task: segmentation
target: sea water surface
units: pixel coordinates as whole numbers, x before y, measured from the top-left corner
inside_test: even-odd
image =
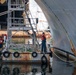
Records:
[[[11,64],[12,63],[6,64],[5,62],[5,64],[0,62],[0,75],[76,75],[76,68],[74,64],[75,63],[69,63],[69,64],[60,60],[54,56],[53,57],[52,61],[53,60],[51,63],[51,59],[49,64],[42,64],[44,63],[40,64],[32,64],[34,63],[30,64],[22,63],[23,64],[19,63],[15,63]]]

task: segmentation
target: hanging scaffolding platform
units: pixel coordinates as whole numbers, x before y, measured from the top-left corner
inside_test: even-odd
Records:
[[[2,61],[0,62],[9,63],[40,63],[38,62],[42,63],[41,62],[45,63],[49,62],[49,52],[45,53],[41,53],[41,50],[40,52],[41,47],[40,47],[36,36],[36,32],[34,31],[38,31],[36,29],[36,24],[38,23],[38,19],[36,17],[36,19],[31,17],[30,19],[29,15],[28,10],[25,9],[27,9],[26,5],[28,4],[26,4],[21,0],[13,1],[15,0],[8,0],[8,13],[9,11],[8,15],[7,26],[8,24],[7,29],[7,33],[8,31],[7,36],[5,47],[4,50],[1,51],[0,56]],[[12,42],[12,32],[14,31],[20,31],[27,32],[27,34],[31,37],[32,41],[32,42],[31,46],[30,44],[16,44]],[[32,33],[31,35],[28,31],[30,31],[31,29]],[[24,17],[23,15],[22,17],[24,11],[25,13]],[[11,11],[13,12],[10,12]]]

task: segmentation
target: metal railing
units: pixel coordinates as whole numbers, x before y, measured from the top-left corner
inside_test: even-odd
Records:
[[[30,19],[28,14],[25,10],[26,16],[27,17],[32,30],[34,39],[34,43],[36,46],[36,42],[39,48],[39,43],[36,36],[36,32],[35,32],[30,20]],[[33,22],[35,25],[34,21]],[[31,14],[31,13],[30,12],[30,14]],[[32,17],[32,19],[33,19],[33,18]]]

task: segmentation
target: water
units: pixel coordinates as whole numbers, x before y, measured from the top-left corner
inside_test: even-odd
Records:
[[[52,70],[53,70],[52,75],[72,75],[76,75],[76,71],[75,74],[73,74],[74,72],[74,66],[75,68],[74,63],[70,63],[64,62],[60,60],[54,56],[53,59],[54,57],[53,61]]]
[[[1,75],[46,75],[50,74],[48,70],[49,70],[47,65],[45,64],[46,65],[42,65],[30,64],[4,64],[0,66],[0,71]]]
[[[49,64],[24,64],[26,63],[22,64],[21,63],[11,64],[2,64],[4,63],[0,64],[0,75],[76,75],[76,68],[73,63],[68,64],[65,62],[63,62],[58,59],[54,56],[53,59],[52,63],[51,60]]]

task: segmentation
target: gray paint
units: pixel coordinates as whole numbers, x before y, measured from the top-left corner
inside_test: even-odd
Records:
[[[64,49],[71,52],[71,48],[70,43],[67,37],[65,30],[66,30],[70,38],[73,42],[74,46],[76,45],[76,40],[75,42],[76,36],[75,34],[76,30],[76,20],[75,22],[76,18],[76,0],[64,0],[66,1],[62,0],[36,0],[36,1],[39,5],[43,11],[48,21],[49,25],[51,29],[50,29],[52,33],[53,39],[54,37],[54,43],[55,41],[54,46],[56,47]]]

